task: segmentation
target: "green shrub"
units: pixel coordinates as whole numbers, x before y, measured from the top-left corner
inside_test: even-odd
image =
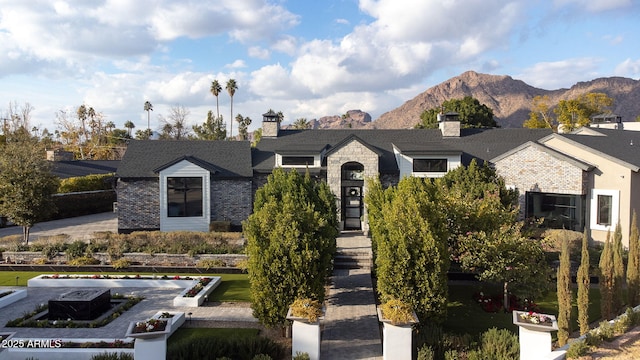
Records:
[[[58,193],[82,192],[86,191],[107,190],[111,190],[112,186],[111,182],[115,176],[112,172],[108,174],[93,174],[85,176],[61,179],[58,191]]]
[[[481,351],[484,356],[491,356],[492,359],[499,360],[510,360],[519,358],[519,341],[517,335],[505,329],[500,329],[492,328],[481,334]]]
[[[257,355],[262,354],[267,355],[274,359],[279,359],[285,357],[285,349],[279,344],[270,339],[264,337],[242,338],[224,338],[215,337],[211,338],[205,338],[187,339],[169,344],[167,351],[167,360],[192,359],[214,359],[222,357],[228,357],[235,360],[251,360]]]
[[[105,353],[95,355],[91,357],[91,360],[134,360],[134,356],[128,353],[109,353],[105,352]]]
[[[598,330],[598,334],[603,340],[608,341],[609,341],[614,338],[615,334],[614,328],[612,324],[608,321],[604,321],[600,322]]]
[[[111,264],[114,269],[124,269],[129,268],[130,264],[129,260],[128,260],[124,258],[121,258],[111,262]]]
[[[590,349],[589,345],[587,345],[586,341],[582,340],[580,341],[575,341],[571,343],[567,351],[566,356],[569,359],[574,359],[587,355]]]
[[[42,254],[47,258],[45,259],[52,259],[60,252],[64,251],[65,245],[66,244],[60,243],[49,243],[44,246],[42,250]]]
[[[444,359],[447,360],[460,360],[462,359],[458,351],[453,349],[449,349],[451,350],[447,350],[445,353]]]
[[[418,352],[418,355],[417,360],[434,360],[434,352],[430,346],[426,345],[422,346]]]
[[[629,328],[631,327],[632,323],[632,318],[627,315],[627,313],[626,313],[617,318],[617,319],[613,325],[614,331],[614,333],[620,335],[626,333]]]
[[[310,356],[308,353],[304,352],[297,351],[295,355],[293,356],[292,360],[310,360]]]
[[[68,260],[71,260],[80,257],[84,256],[86,251],[87,245],[84,241],[78,240],[66,245],[66,247],[65,252]]]
[[[100,260],[94,258],[89,256],[84,256],[82,257],[75,258],[66,262],[68,263],[66,264],[73,266],[95,265],[96,265],[100,264]]]
[[[594,331],[590,331],[586,334],[585,339],[585,341],[587,345],[595,347],[599,347],[602,343],[602,337]]]
[[[202,259],[197,262],[196,267],[201,269],[208,270],[213,268],[224,267],[225,265],[224,261],[223,261],[219,259]]]
[[[264,354],[257,354],[251,359],[254,360],[273,360],[271,356]]]

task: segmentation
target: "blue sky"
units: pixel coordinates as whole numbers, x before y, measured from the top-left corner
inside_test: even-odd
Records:
[[[238,84],[233,106],[234,113],[253,118],[252,130],[260,126],[261,114],[270,109],[284,112],[286,124],[302,117],[309,119],[341,114],[356,108],[370,113],[374,119],[427,89],[467,70],[512,77],[544,89],[554,90],[599,77],[621,76],[636,79],[640,77],[640,6],[637,0],[325,0],[319,1],[279,0],[146,0],[0,0],[0,117],[5,117],[11,103],[21,107],[28,102],[33,108],[30,125],[53,130],[60,128],[55,114],[63,109],[72,115],[83,102],[120,127],[129,119],[141,130],[148,120],[142,106],[147,99],[153,104],[152,127],[159,127],[158,115],[168,116],[171,106],[185,106],[190,112],[188,124],[203,123],[208,110],[216,111],[215,99],[208,90],[214,78],[223,84],[232,77]],[[229,123],[230,99],[224,88],[219,97],[220,112]]]

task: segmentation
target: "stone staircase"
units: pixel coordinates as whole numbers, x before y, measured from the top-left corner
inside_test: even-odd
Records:
[[[370,271],[372,269],[373,265],[371,249],[343,249],[339,248],[336,253],[334,257],[334,269],[361,269]]]

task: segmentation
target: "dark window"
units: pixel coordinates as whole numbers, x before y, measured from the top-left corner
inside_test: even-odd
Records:
[[[447,172],[447,159],[413,159],[413,172]]]
[[[203,177],[167,177],[167,191],[168,217],[197,217],[203,215]]]
[[[612,221],[612,195],[597,195],[597,224],[607,226],[611,225]]]
[[[526,192],[526,210],[525,217],[530,218],[543,219],[543,227],[548,228],[561,229],[565,229],[577,231],[584,231],[585,198],[581,195],[557,194],[552,193],[530,192]]]
[[[314,165],[314,157],[312,156],[282,156],[282,166],[310,166]]]

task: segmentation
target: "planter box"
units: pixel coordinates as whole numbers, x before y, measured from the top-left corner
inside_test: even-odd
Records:
[[[4,307],[27,297],[27,290],[23,289],[19,289],[21,290],[15,290],[10,294],[0,298],[0,308]]]
[[[127,332],[127,336],[136,338],[134,349],[134,358],[137,360],[153,360],[166,359],[167,340],[185,321],[185,314],[182,312],[168,312],[174,316],[167,319],[167,325],[164,331],[133,334],[130,332],[135,325],[135,321],[131,323]],[[164,312],[158,312],[150,319],[160,319],[160,318]],[[151,335],[142,335],[144,334],[153,334]]]
[[[68,277],[60,277],[56,279],[51,279],[51,275],[40,275],[27,281],[27,287],[107,287],[111,288],[134,287],[141,287],[145,288],[149,287],[168,288],[184,288],[192,284],[194,280],[182,280],[184,279],[175,280],[170,277],[169,279],[151,278],[138,279],[132,278],[127,279],[120,277],[111,276],[107,278],[102,277],[94,279],[85,277],[88,275],[68,275]],[[47,276],[50,278],[42,278]]]
[[[554,315],[540,314],[548,317],[552,320],[551,324],[535,324],[527,322],[520,317],[521,314],[525,314],[528,312],[517,311],[513,311],[513,323],[519,327],[520,360],[527,360],[545,359],[552,355],[552,341],[551,332],[559,330],[556,319]]]
[[[196,307],[200,306],[204,302],[205,298],[209,296],[213,291],[221,282],[221,277],[211,277],[211,281],[194,297],[185,297],[184,295],[194,286],[198,284],[199,280],[193,281],[191,285],[182,291],[178,296],[174,298],[173,303],[174,306],[192,307]]]
[[[381,309],[377,307],[377,310],[379,321],[383,323],[383,360],[412,360],[412,339],[413,325],[418,323],[417,316],[414,311],[413,316],[415,320],[409,323],[394,325],[387,319],[383,317]]]
[[[292,316],[291,310],[289,308],[286,319],[293,321],[292,330],[292,357],[298,352],[308,353],[310,360],[320,360],[320,348],[321,336],[320,321],[324,320],[324,316],[319,317],[317,322],[311,323],[305,318]]]
[[[20,340],[24,341],[25,346],[4,349],[0,355],[0,359],[5,360],[23,360],[28,358],[54,360],[91,360],[93,356],[100,354],[107,353],[113,354],[120,353],[127,353],[133,355],[135,349],[123,348],[118,349],[114,348],[57,348],[56,346],[65,342],[98,342],[102,341],[111,342],[115,339],[51,339],[15,338],[13,340]]]

